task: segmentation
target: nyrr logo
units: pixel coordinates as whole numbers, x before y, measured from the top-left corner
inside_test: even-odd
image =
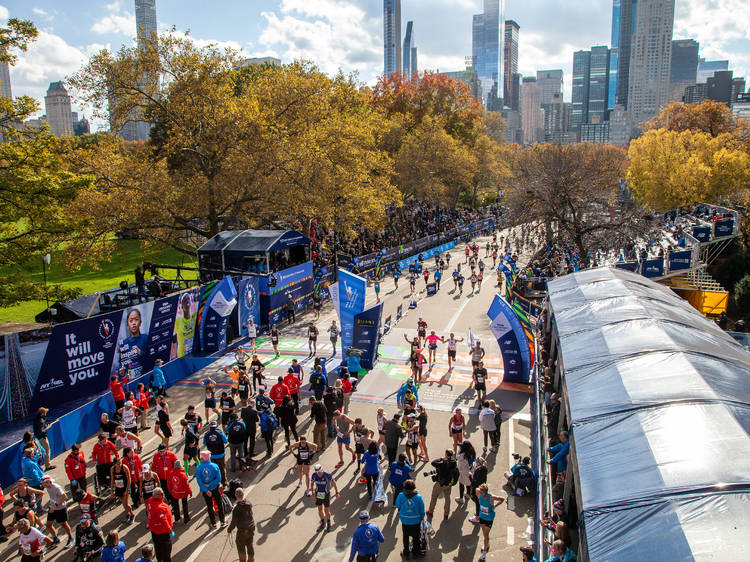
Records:
[[[98,333],[101,338],[106,341],[113,337],[114,333],[114,325],[111,320],[107,319],[102,319],[99,325]]]
[[[64,386],[64,382],[53,377],[46,383],[42,384],[39,388],[40,391],[45,391],[54,389],[59,387]]]

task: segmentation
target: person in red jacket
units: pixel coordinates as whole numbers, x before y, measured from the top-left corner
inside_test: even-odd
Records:
[[[193,493],[186,473],[180,461],[175,461],[173,468],[169,473],[167,485],[172,499],[171,503],[173,512],[176,518],[180,519],[180,503],[181,501],[184,521],[185,524],[189,524],[190,518],[188,511],[188,497],[192,497]]]
[[[167,504],[164,500],[164,491],[158,486],[154,491],[152,496],[146,501],[147,521],[147,528],[152,532],[152,539],[155,549],[156,558],[158,562],[171,562],[171,556],[172,546],[171,535],[173,527],[173,517],[172,512]]]
[[[340,376],[341,383],[341,388],[343,395],[343,405],[344,415],[349,413],[350,402],[351,396],[353,389],[353,385],[350,379],[348,371],[342,366]]]
[[[129,381],[129,377],[126,375],[122,380],[118,380],[118,375],[114,374],[111,377],[109,386],[115,403],[115,409],[117,410],[121,409],[124,405],[126,397],[123,388]]]
[[[94,446],[91,457],[96,464],[96,471],[98,480],[102,488],[109,488],[109,482],[110,470],[114,459],[119,456],[115,445],[108,439],[106,434],[100,433],[98,436],[98,442]]]
[[[137,508],[140,504],[141,490],[141,485],[143,477],[143,469],[142,462],[138,454],[135,453],[133,449],[129,447],[125,447],[123,450],[123,464],[128,467],[130,474],[130,498],[133,504],[133,508]]]
[[[167,449],[166,445],[162,443],[158,446],[158,450],[151,463],[151,468],[157,475],[160,481],[165,488],[162,489],[167,502],[171,503],[172,499],[166,484],[168,480],[168,474],[172,469],[174,463],[178,460],[175,454]]]
[[[280,407],[283,402],[283,398],[286,396],[290,396],[290,390],[284,383],[283,377],[279,376],[277,384],[273,385],[269,392],[269,396],[275,403],[276,408]]]
[[[151,429],[147,424],[147,417],[149,408],[150,392],[143,383],[138,383],[135,395],[134,405],[140,410],[140,430]]]
[[[84,453],[80,449],[80,444],[73,444],[68,455],[65,460],[64,465],[66,474],[70,482],[71,494],[79,489],[86,490],[87,485],[86,476],[86,462]]]
[[[283,382],[286,386],[293,401],[295,406],[295,413],[299,416],[299,388],[301,387],[302,383],[294,372],[291,366],[288,371],[288,374],[284,377]]]

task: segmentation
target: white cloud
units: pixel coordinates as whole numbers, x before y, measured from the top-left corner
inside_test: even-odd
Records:
[[[129,37],[136,37],[136,23],[134,13],[124,13],[110,13],[99,20],[92,25],[91,31],[100,35],[123,35]]]
[[[0,6],[0,20],[4,20],[2,23],[4,24],[9,17],[9,12],[7,8],[1,5]]]

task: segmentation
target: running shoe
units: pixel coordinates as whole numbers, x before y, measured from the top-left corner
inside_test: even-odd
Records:
[[[319,532],[326,528],[325,521],[323,520],[321,520],[318,526],[316,531]]]
[[[306,489],[305,496],[308,497],[312,495],[312,492],[309,488],[307,491]]]
[[[54,537],[53,541],[52,541],[55,546],[61,542],[59,538],[60,537],[56,537],[58,536]]]
[[[329,532],[333,530],[333,527],[331,523],[329,521],[326,527],[326,532]]]
[[[480,561],[484,561],[486,558],[486,551],[482,549],[480,557]]]
[[[70,548],[73,544],[73,538],[72,536],[68,536],[68,538],[64,547],[65,549]]]
[[[302,484],[302,481],[300,480],[297,485],[297,488],[300,488]]]
[[[475,516],[476,517],[473,517],[469,518],[469,522],[476,524],[480,523],[480,522],[479,518]]]

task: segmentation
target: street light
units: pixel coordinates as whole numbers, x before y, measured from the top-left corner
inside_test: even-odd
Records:
[[[339,206],[344,205],[347,201],[347,197],[339,196],[334,199],[334,223],[335,227],[333,244],[335,281],[338,282],[338,258],[339,218],[338,212],[339,210]]]
[[[44,285],[45,293],[46,307],[50,322],[52,325],[52,314],[50,310],[50,307],[48,291],[46,271],[46,267],[51,264],[51,255],[48,253],[42,257],[43,273]]]

